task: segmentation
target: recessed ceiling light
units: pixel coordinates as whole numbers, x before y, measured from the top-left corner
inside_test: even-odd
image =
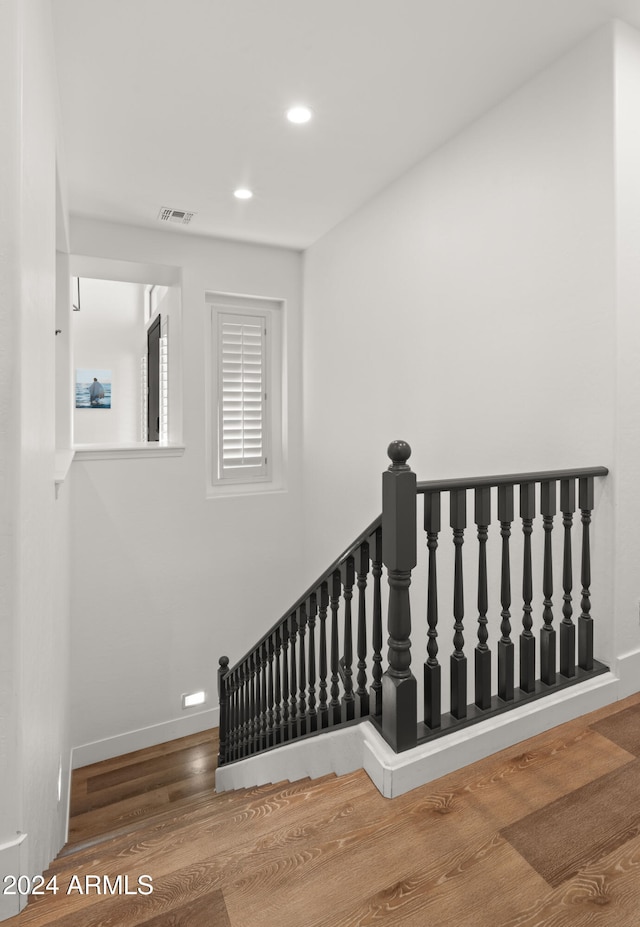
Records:
[[[239,188],[234,191],[234,196],[238,199],[245,200],[252,199],[253,195],[252,191],[246,188]]]
[[[312,117],[312,111],[307,107],[300,104],[289,109],[286,114],[289,121],[295,124],[303,124],[309,122]]]

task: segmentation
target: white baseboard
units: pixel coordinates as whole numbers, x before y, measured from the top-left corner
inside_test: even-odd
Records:
[[[620,681],[620,698],[625,698],[640,691],[640,648],[617,658],[615,667],[616,673]]]
[[[371,723],[365,722],[350,727],[328,731],[320,736],[293,742],[277,749],[219,768],[216,773],[216,790],[221,791],[286,780],[293,781],[307,777],[314,778],[330,773],[341,774],[363,768],[383,795],[392,798],[530,737],[616,701],[620,696],[620,680],[609,672],[502,714],[399,754],[394,753]]]
[[[90,764],[152,746],[217,727],[219,723],[219,707],[200,712],[190,713],[182,717],[74,747],[72,753],[72,768],[76,769]]]
[[[372,725],[364,725],[364,768],[384,797],[392,798],[552,728],[608,705],[618,699],[619,681],[612,673],[608,673],[524,705],[400,754],[395,754]]]
[[[26,866],[27,854],[27,834],[19,834],[12,840],[0,845],[0,878],[4,879],[7,876],[13,876],[28,875]],[[27,905],[28,895],[8,895],[0,892],[0,921],[7,919],[16,915]],[[7,883],[3,882],[1,887],[7,889]]]

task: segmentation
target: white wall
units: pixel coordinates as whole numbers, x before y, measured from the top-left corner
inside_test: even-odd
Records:
[[[144,314],[144,286],[137,284],[108,280],[81,278],[81,311],[72,313],[74,367],[85,369],[91,368],[110,370],[112,375],[111,409],[74,409],[74,444],[126,444],[140,441],[141,376],[140,371],[141,356],[146,352],[146,328]]]
[[[572,51],[387,189],[305,252],[304,271],[304,450],[305,524],[310,526],[305,569],[309,580],[380,511],[380,472],[387,466],[386,446],[395,437],[413,445],[412,467],[422,479],[604,464],[614,467],[615,313],[612,64],[611,30],[607,27]],[[611,524],[611,490],[599,488],[595,550],[599,567],[594,579],[593,612],[607,627],[598,629],[598,656],[612,658],[610,552],[606,536]],[[419,677],[424,656],[424,573],[414,576],[414,671]],[[452,587],[441,583],[441,660],[449,662]],[[469,651],[475,639],[474,542],[466,544],[471,558],[466,607]],[[518,584],[513,583],[514,629],[520,621]],[[444,529],[441,546],[451,549],[449,530]],[[468,539],[474,535],[472,510],[468,511]],[[492,615],[500,611],[493,594]]]
[[[71,675],[74,747],[98,744],[75,752],[75,763],[119,753],[145,742],[156,742],[184,733],[188,724],[212,726],[216,716],[183,714],[179,701],[183,692],[204,688],[209,695],[205,710],[217,706],[216,675],[218,657],[226,652],[232,660],[240,658],[262,630],[277,620],[300,592],[300,511],[301,395],[300,254],[282,249],[228,243],[175,232],[141,230],[74,218],[70,227],[73,254],[181,268],[182,279],[183,402],[185,454],[181,457],[77,461],[72,466],[72,602],[73,630]],[[205,292],[223,292],[280,298],[286,301],[288,371],[286,385],[288,416],[286,492],[206,499],[205,332]],[[128,738],[121,735],[155,725],[161,726]]]
[[[19,554],[17,489],[20,458],[17,439],[20,433],[19,394],[15,387],[19,377],[20,349],[20,317],[14,310],[20,297],[19,229],[20,193],[15,166],[21,131],[16,92],[20,78],[20,51],[16,38],[19,21],[18,3],[10,3],[0,8],[0,112],[3,118],[2,133],[9,143],[0,146],[0,196],[4,205],[0,219],[0,395],[4,398],[0,407],[0,473],[3,489],[0,499],[0,562],[4,565],[0,577],[0,614],[2,618],[2,646],[0,650],[0,762],[3,784],[0,794],[0,844],[14,840],[22,825],[21,812],[22,805],[20,747],[20,629],[16,614],[19,592],[16,576]],[[0,915],[8,913],[0,907]]]
[[[616,26],[615,91],[617,284],[617,350],[614,379],[616,390],[615,423],[616,427],[615,468],[613,475],[615,511],[615,541],[614,584],[616,627],[616,653],[621,656],[623,665],[629,664],[629,673],[634,679],[632,691],[638,690],[640,675],[640,629],[639,624],[640,580],[638,569],[640,558],[640,540],[638,534],[640,519],[640,502],[637,485],[640,468],[640,392],[638,385],[640,366],[640,122],[638,112],[640,93],[640,33],[618,22]]]
[[[48,2],[9,0],[0,6],[0,198],[3,204],[0,216],[0,381],[2,396],[0,403],[0,560],[3,569],[0,584],[0,782],[0,870],[32,874],[45,869],[64,841],[67,779],[63,783],[63,800],[58,803],[58,775],[60,762],[67,770],[69,753],[67,692],[68,602],[65,503],[56,503],[54,487],[55,414],[56,180],[56,151],[54,81]],[[0,918],[17,912],[18,898],[0,896]]]

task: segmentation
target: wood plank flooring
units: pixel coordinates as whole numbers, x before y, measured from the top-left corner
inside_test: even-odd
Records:
[[[381,796],[362,771],[342,777],[273,785],[217,795],[213,790],[218,731],[206,732],[75,771],[73,778],[69,842],[45,876],[57,879],[58,893],[32,897],[23,913],[6,922],[10,927],[375,927],[426,927],[639,927],[640,909],[640,694],[543,734],[390,801]]]

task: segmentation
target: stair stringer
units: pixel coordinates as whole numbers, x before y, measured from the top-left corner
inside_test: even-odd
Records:
[[[363,768],[384,797],[392,798],[545,731],[610,704],[621,698],[620,681],[613,673],[608,672],[463,729],[458,730],[399,754],[394,753],[371,722],[366,721],[344,728],[326,731],[320,735],[288,743],[277,748],[218,768],[216,772],[216,791],[225,791],[287,780],[312,779],[332,773],[341,775]]]

